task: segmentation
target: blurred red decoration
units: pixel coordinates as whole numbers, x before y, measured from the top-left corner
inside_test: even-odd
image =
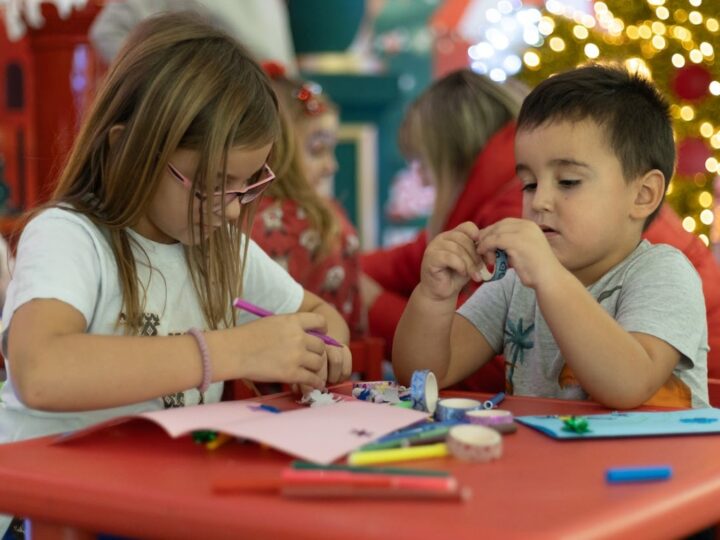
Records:
[[[266,73],[271,79],[275,79],[286,76],[286,71],[284,66],[280,63],[273,61],[266,61],[261,64],[261,66]]]
[[[705,165],[706,160],[713,155],[711,151],[702,139],[696,138],[687,138],[680,142],[677,147],[678,154],[677,165],[677,173],[682,176],[689,177],[699,173],[707,173]]]
[[[708,95],[709,91],[709,85],[712,80],[710,72],[703,65],[689,65],[677,70],[671,84],[673,91],[679,98],[690,101],[702,99]]]

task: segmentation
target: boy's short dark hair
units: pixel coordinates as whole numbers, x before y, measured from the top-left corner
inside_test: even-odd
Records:
[[[550,77],[538,85],[524,100],[517,123],[519,130],[530,130],[549,122],[560,121],[574,122],[590,119],[606,130],[610,147],[620,161],[625,179],[629,181],[653,169],[658,169],[664,174],[666,188],[672,176],[675,162],[675,146],[668,104],[652,83],[640,75],[631,73],[619,66],[599,65],[595,64],[575,69]],[[645,221],[645,229],[659,212],[660,206]]]

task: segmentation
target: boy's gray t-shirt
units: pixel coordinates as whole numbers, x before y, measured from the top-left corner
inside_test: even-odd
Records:
[[[707,319],[701,280],[692,265],[680,251],[668,245],[653,245],[644,239],[628,257],[609,271],[587,290],[626,331],[652,335],[673,346],[683,355],[672,373],[692,391],[692,407],[708,407],[707,372]],[[535,290],[522,285],[513,269],[501,280],[484,284],[457,312],[470,321],[483,335],[494,350],[506,358],[506,386],[515,395],[538,396],[565,399],[588,399],[588,395],[567,372],[564,359],[537,305]]]

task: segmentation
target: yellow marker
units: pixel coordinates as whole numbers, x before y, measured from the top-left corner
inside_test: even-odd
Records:
[[[405,448],[401,448],[353,452],[348,458],[348,464],[357,466],[375,464],[433,458],[448,456],[448,449],[446,443],[439,443],[430,445],[414,446]]]
[[[218,433],[218,436],[213,440],[205,444],[208,450],[215,450],[226,443],[234,439],[235,438],[224,433]]]

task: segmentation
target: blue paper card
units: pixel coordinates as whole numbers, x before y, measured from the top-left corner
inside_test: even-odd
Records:
[[[515,420],[557,439],[615,438],[666,435],[685,435],[715,433],[720,433],[720,408],[703,408],[665,412],[614,412],[606,414],[586,415],[581,417],[587,419],[589,431],[580,433],[565,429],[564,419],[568,416],[556,415],[528,416],[515,417]]]

